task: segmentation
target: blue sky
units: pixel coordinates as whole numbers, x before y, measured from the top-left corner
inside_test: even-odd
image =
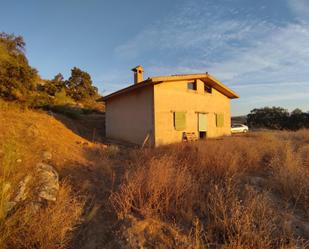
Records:
[[[309,112],[309,0],[186,0],[127,1],[123,0],[105,1],[93,0],[85,1],[79,0],[27,1],[19,0],[1,1],[0,31],[22,35],[27,43],[26,51],[31,65],[38,69],[42,78],[51,78],[60,71],[67,78],[71,68],[76,66],[89,72],[101,93],[106,94],[131,84],[133,79],[131,68],[139,64],[144,65],[145,77],[181,73],[209,72],[241,95],[241,99],[232,101],[232,115],[246,114],[255,107],[272,106],[281,106],[291,110],[297,107]]]

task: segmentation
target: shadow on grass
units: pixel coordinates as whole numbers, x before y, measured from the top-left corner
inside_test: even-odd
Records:
[[[118,222],[116,214],[109,201],[109,197],[111,193],[120,183],[124,173],[119,167],[123,168],[126,160],[121,160],[121,155],[118,157],[112,157],[108,155],[108,151],[99,145],[94,147],[90,146],[84,146],[84,155],[90,163],[86,165],[80,163],[77,161],[67,161],[61,171],[61,178],[66,179],[72,184],[73,188],[77,194],[83,197],[86,201],[84,212],[81,223],[74,232],[73,238],[71,240],[69,248],[102,248],[109,244],[109,248],[119,248],[114,232],[117,230]],[[119,152],[123,155],[123,152]]]
[[[102,143],[104,139],[105,135],[105,113],[94,109],[81,108],[81,107],[65,105],[55,105],[51,106],[45,106],[43,109],[47,111],[51,115],[66,126],[69,129],[78,135],[89,141],[94,142]]]

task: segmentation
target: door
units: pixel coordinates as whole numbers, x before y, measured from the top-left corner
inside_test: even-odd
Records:
[[[207,114],[203,113],[198,113],[198,126],[199,136],[201,139],[206,138],[207,134],[207,127],[208,129],[207,120]]]
[[[198,130],[204,132],[208,131],[207,130],[207,114],[203,113],[198,113]]]

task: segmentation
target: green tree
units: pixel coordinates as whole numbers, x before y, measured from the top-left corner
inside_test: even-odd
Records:
[[[55,96],[58,93],[62,91],[62,89],[65,89],[66,87],[64,79],[61,73],[59,73],[51,80],[47,81],[44,87],[44,91],[49,95],[51,96]]]
[[[291,113],[291,115],[298,115],[303,114],[302,110],[298,108],[294,109]]]
[[[69,79],[66,82],[67,89],[68,95],[72,97],[74,100],[78,101],[88,99],[97,96],[98,89],[92,85],[92,83],[91,76],[86,72],[76,67],[74,67],[71,71],[71,75]]]
[[[263,107],[265,108],[253,109],[247,116],[247,123],[252,127],[260,128],[279,129],[283,129],[287,128],[287,125],[289,117],[289,113],[286,109],[279,107]]]
[[[25,50],[25,43],[22,37],[4,33],[0,33],[0,97],[10,100],[20,100],[24,98],[32,92],[36,90],[36,82],[38,79],[38,74],[36,69],[32,68],[29,64],[24,52]]]
[[[297,108],[296,109],[292,111],[290,117],[289,116],[288,128],[292,130],[297,130],[303,128],[309,128],[309,114],[307,113],[301,112],[303,111]]]

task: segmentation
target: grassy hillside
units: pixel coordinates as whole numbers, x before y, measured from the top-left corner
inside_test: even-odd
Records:
[[[295,132],[261,132],[190,143],[177,144],[153,149],[130,149],[104,145],[99,138],[93,139],[93,128],[99,129],[102,121],[98,116],[82,116],[78,121],[59,115],[51,116],[44,112],[26,110],[4,103],[0,103],[0,248],[142,248],[303,248],[308,247],[309,231],[309,130],[302,130]],[[35,171],[36,164],[41,161],[42,155],[47,152],[53,156],[48,163],[58,171],[60,178],[60,188],[56,202],[48,203],[34,213],[26,201],[9,215],[5,214],[5,207],[27,175]]]
[[[90,198],[87,193],[93,191],[86,182],[97,181],[92,179],[94,168],[106,169],[102,165],[101,157],[99,151],[103,146],[92,143],[76,134],[59,121],[43,112],[36,112],[29,110],[22,110],[17,106],[1,102],[0,113],[0,198],[0,248],[64,248],[69,244],[73,235],[72,231],[84,220],[82,213],[91,205],[87,204]],[[13,214],[5,215],[5,209],[9,202],[16,194],[22,181],[29,175],[36,171],[36,166],[44,153],[49,153],[53,156],[49,163],[58,171],[60,178],[60,189],[58,198],[56,203],[51,203],[36,215],[32,214],[28,203],[22,203]],[[99,189],[104,187],[104,183],[97,187]],[[100,173],[101,169],[95,172]]]

